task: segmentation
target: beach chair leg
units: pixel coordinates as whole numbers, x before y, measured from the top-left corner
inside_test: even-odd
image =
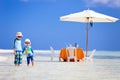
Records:
[[[59,56],[59,61],[61,61],[61,58]]]
[[[53,61],[53,57],[51,57],[51,61]]]
[[[70,58],[69,59],[68,57],[67,62],[70,62]]]
[[[74,58],[74,61],[77,62],[77,60],[78,59]]]

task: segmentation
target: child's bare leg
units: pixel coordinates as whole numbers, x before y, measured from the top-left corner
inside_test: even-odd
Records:
[[[34,61],[30,61],[32,62],[32,66],[34,66]]]
[[[29,66],[29,64],[26,65]]]
[[[19,66],[17,65],[19,64],[15,64],[15,67]]]
[[[19,64],[15,64],[15,67],[19,67],[21,65]]]
[[[17,65],[20,66],[20,64]]]

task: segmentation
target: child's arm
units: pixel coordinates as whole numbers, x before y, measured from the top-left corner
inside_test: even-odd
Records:
[[[31,50],[33,54],[34,57],[36,57],[36,56],[32,48],[31,49]]]
[[[14,55],[16,55],[16,49],[14,49]]]
[[[15,43],[16,39],[14,39],[14,46],[13,44],[14,51],[14,55],[16,55],[16,50]]]
[[[25,46],[22,51],[22,55],[25,51]]]

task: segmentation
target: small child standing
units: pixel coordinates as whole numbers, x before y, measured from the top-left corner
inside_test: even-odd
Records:
[[[23,54],[25,52],[27,59],[27,65],[28,67],[31,61],[32,65],[33,67],[34,65],[34,54],[33,50],[31,46],[31,42],[30,39],[26,39],[24,43],[25,43],[25,47],[23,49]]]
[[[22,65],[22,51],[21,38],[23,37],[22,32],[17,32],[16,34],[16,38],[14,40],[14,62],[15,66],[20,66],[21,63]]]

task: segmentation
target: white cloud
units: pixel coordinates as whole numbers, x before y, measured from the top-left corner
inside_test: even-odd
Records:
[[[56,0],[19,0],[22,2],[32,2],[30,1],[34,2],[32,1],[36,2],[40,1],[45,2],[56,2]]]
[[[120,0],[86,0],[87,4],[89,3],[89,4],[93,5],[97,5],[101,4],[111,7],[120,7]]]
[[[19,0],[22,2],[28,2],[30,0]]]
[[[106,4],[110,1],[108,0],[92,0],[93,3],[101,3]]]

